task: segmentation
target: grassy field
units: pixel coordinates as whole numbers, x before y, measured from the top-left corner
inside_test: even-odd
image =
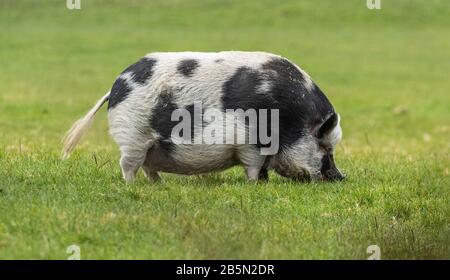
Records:
[[[1,0],[0,6],[0,259],[67,259],[66,247],[74,243],[81,247],[81,259],[168,259],[236,258],[241,259],[367,259],[366,247],[373,244],[380,246],[382,259],[429,258],[450,258],[450,62],[450,3],[446,0],[418,1],[382,1],[382,10],[368,10],[364,0],[340,1],[329,0],[317,1],[223,1],[141,0],[119,1],[82,0],[82,10],[68,10],[64,1],[31,1]],[[61,137],[74,121],[88,110],[111,86],[116,76],[126,67],[148,52],[181,50],[211,51],[226,50],[262,50],[280,54],[291,59],[307,71],[325,92],[341,115],[344,137],[335,156],[337,163],[348,176],[348,181],[336,183],[295,183],[271,173],[269,183],[247,183],[241,168],[236,168],[203,177],[187,177],[163,174],[163,183],[150,185],[141,173],[135,184],[125,185],[121,178],[118,149],[108,135],[106,112],[103,108],[88,136],[72,157],[65,162],[60,159]]]

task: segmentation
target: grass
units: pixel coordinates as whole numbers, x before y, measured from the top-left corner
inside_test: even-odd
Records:
[[[0,3],[0,238],[0,259],[66,259],[66,247],[74,243],[80,246],[82,259],[169,259],[229,259],[367,259],[366,246],[378,244],[383,259],[419,259],[450,258],[450,182],[449,178],[450,94],[450,52],[450,5],[445,1],[382,1],[382,10],[367,10],[364,1],[180,1],[82,1],[82,10],[67,10],[64,1],[21,1],[5,0]],[[247,183],[241,168],[236,168],[203,177],[187,177],[164,174],[162,184],[149,185],[141,173],[135,184],[125,185],[121,179],[117,148],[108,135],[105,110],[100,111],[93,128],[77,152],[67,162],[60,159],[61,137],[74,120],[86,112],[110,87],[116,75],[147,52],[185,50],[212,51],[229,49],[270,51],[288,57],[307,71],[327,94],[342,117],[344,139],[336,154],[337,163],[348,175],[348,181],[333,184],[321,183],[297,184],[271,173],[269,183]]]

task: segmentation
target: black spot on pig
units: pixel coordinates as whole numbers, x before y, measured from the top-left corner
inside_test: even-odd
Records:
[[[236,71],[223,85],[223,91],[222,102],[223,110],[242,108],[243,110],[252,109],[279,109],[279,127],[280,149],[291,145],[301,138],[311,129],[322,123],[334,110],[331,104],[320,89],[314,83],[312,91],[305,87],[306,82],[305,78],[299,69],[285,58],[273,58],[262,65],[260,69],[254,69],[247,67],[240,67]],[[268,92],[258,93],[258,88],[264,82],[269,82],[271,86]],[[268,131],[270,131],[270,114],[268,117]]]
[[[233,76],[224,83],[223,88],[224,96],[223,94],[222,99],[223,109],[234,109],[241,108],[245,110],[249,108],[254,108],[260,105],[260,101],[256,98],[257,90],[258,85],[260,85],[262,81],[262,77],[258,70],[252,69],[248,67],[241,67],[236,70]]]
[[[300,71],[296,66],[286,59],[282,58],[273,58],[262,65],[262,70],[269,70],[275,72],[278,82],[285,81],[285,82],[290,81],[285,85],[284,89],[289,91],[291,93],[295,93],[300,87],[304,87],[305,79],[303,75]]]
[[[286,59],[282,58],[275,58],[262,65],[263,70],[277,73],[273,76],[272,83],[271,94],[276,101],[274,107],[279,109],[280,119],[280,144],[281,148],[292,144],[302,137],[305,132],[323,122],[326,117],[330,115],[334,110],[331,104],[321,90],[314,84],[312,90],[305,88],[306,78],[296,66]]]
[[[131,76],[131,80],[134,82],[142,85],[152,76],[153,72],[153,67],[157,61],[154,59],[146,58],[142,58],[141,60],[133,64],[124,70],[121,74],[129,73]],[[132,90],[131,86],[128,83],[123,77],[118,77],[112,87],[109,99],[108,109],[114,108],[117,105],[126,99],[128,95]]]
[[[125,79],[118,77],[112,87],[109,98],[108,109],[108,110],[115,107],[118,104],[125,100],[128,95],[131,91],[132,90]]]
[[[223,84],[222,108],[223,110],[230,109],[236,109],[240,108],[244,110],[251,109],[269,109],[273,107],[276,101],[270,92],[261,92],[259,87],[266,83],[274,79],[269,74],[256,69],[254,69],[247,67],[239,67],[232,77]]]
[[[203,128],[208,124],[203,118],[204,110],[203,106],[201,112],[197,112],[198,115],[196,119],[195,117],[194,110],[194,104],[190,104],[190,105],[183,107],[190,113],[191,119],[191,136],[192,142],[194,139],[194,135],[197,131],[196,132],[195,128],[200,129],[202,126]]]
[[[151,58],[144,57],[142,59],[130,66],[122,72],[122,74],[129,73],[131,74],[131,77],[133,81],[141,85],[145,84],[148,79],[150,79],[153,74],[153,68],[156,63],[156,60]]]
[[[240,109],[246,111],[250,109],[255,109],[257,114],[257,121],[259,124],[259,115],[261,112],[259,109],[270,109],[276,107],[276,100],[269,94],[259,92],[259,87],[268,80],[268,75],[258,70],[247,67],[241,67],[236,70],[233,76],[228,79],[223,85],[222,106],[222,110],[233,109],[233,110]],[[267,121],[268,125],[267,134],[271,135],[270,126],[271,116],[271,112],[267,110]],[[260,147],[270,146],[270,143],[265,145],[260,143],[258,138],[257,146]],[[259,126],[258,124],[256,133],[259,135]],[[249,119],[246,119],[246,123],[248,124]]]
[[[171,120],[172,112],[179,108],[177,106],[173,100],[173,94],[169,89],[161,93],[155,106],[152,111],[152,114],[150,118],[150,127],[154,129],[159,135],[159,137],[157,140],[157,144],[163,153],[167,155],[171,153],[175,150],[176,145],[172,142],[171,137],[173,127],[179,122]]]
[[[166,91],[161,93],[154,108],[153,108],[150,120],[150,127],[154,129],[160,136],[162,140],[169,140],[171,136],[172,129],[179,121],[171,121],[171,116],[173,111],[177,109],[177,105],[173,101],[173,97],[171,91]]]
[[[191,77],[193,74],[195,70],[195,69],[199,67],[199,63],[197,60],[193,59],[185,59],[180,62],[177,67],[178,72],[187,77]]]

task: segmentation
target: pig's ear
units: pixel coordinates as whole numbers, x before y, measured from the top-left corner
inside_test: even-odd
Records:
[[[320,125],[314,129],[314,132],[317,138],[320,139],[327,135],[335,128],[338,123],[339,118],[337,114],[334,111],[333,113],[329,115],[325,121]]]

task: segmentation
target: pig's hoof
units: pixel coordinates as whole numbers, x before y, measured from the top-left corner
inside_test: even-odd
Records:
[[[258,180],[261,181],[267,182],[269,178],[268,175],[268,171],[266,170],[261,170],[259,174]]]

